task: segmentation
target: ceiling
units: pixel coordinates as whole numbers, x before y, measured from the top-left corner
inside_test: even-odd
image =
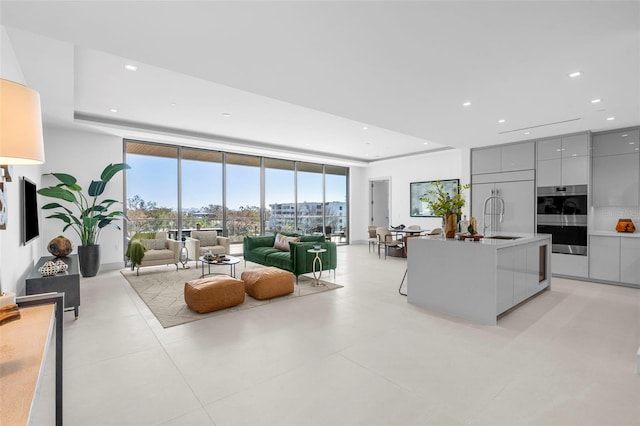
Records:
[[[554,1],[232,1],[1,1],[0,23],[5,27],[28,83],[41,92],[45,122],[85,124],[119,136],[179,142],[188,139],[213,148],[324,160],[331,163],[357,165],[451,147],[463,149],[588,130],[596,131],[640,125],[640,2]],[[137,67],[136,72],[125,69],[126,63]],[[583,73],[579,78],[568,77],[574,71]]]

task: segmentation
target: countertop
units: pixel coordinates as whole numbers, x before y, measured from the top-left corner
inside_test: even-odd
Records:
[[[410,238],[408,241],[415,240],[433,241],[434,243],[451,244],[471,244],[485,248],[503,248],[525,244],[550,238],[550,234],[510,233],[497,233],[489,235],[477,241],[470,240],[446,239],[440,236],[435,236],[431,237],[427,236]],[[519,238],[512,240],[492,239],[493,236],[513,236]]]
[[[621,232],[611,231],[590,231],[589,230],[588,235],[599,236],[610,236],[614,237],[633,238],[640,238],[640,232],[629,233],[625,232],[619,233]]]

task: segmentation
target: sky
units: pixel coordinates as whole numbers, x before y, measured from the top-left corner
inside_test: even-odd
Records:
[[[126,161],[132,168],[126,172],[127,192],[127,199],[137,195],[147,202],[153,201],[160,207],[177,208],[177,159],[128,154]],[[198,208],[212,204],[222,204],[221,182],[222,178],[222,164],[197,161],[182,160],[183,209]],[[233,210],[241,206],[260,206],[260,170],[256,167],[233,165],[227,165],[227,206]],[[265,204],[276,203],[294,203],[294,171],[275,169],[265,169]],[[316,173],[299,172],[298,176],[299,194],[299,202],[322,202],[322,177]],[[326,201],[346,201],[345,176],[326,175]]]

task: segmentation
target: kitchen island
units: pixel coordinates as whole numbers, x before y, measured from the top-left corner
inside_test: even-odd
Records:
[[[408,239],[407,274],[407,294],[409,303],[483,324],[495,325],[499,315],[545,289],[550,288],[551,234],[519,234],[511,233],[488,236],[478,241],[469,240],[445,239],[441,237],[416,237]]]

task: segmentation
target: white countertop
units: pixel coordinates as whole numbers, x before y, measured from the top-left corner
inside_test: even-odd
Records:
[[[640,238],[640,232],[637,231],[633,233],[622,232],[612,231],[590,231],[589,230],[588,235],[599,236],[610,236],[614,237],[633,238]]]
[[[510,233],[512,232],[505,232],[488,235],[478,241],[470,240],[446,239],[441,236],[435,236],[431,237],[427,236],[411,238],[410,240],[418,240],[433,241],[434,243],[451,244],[472,244],[479,247],[490,248],[502,248],[524,244],[551,238],[551,234]],[[518,237],[517,239],[509,240],[490,238],[494,236],[509,236]]]

